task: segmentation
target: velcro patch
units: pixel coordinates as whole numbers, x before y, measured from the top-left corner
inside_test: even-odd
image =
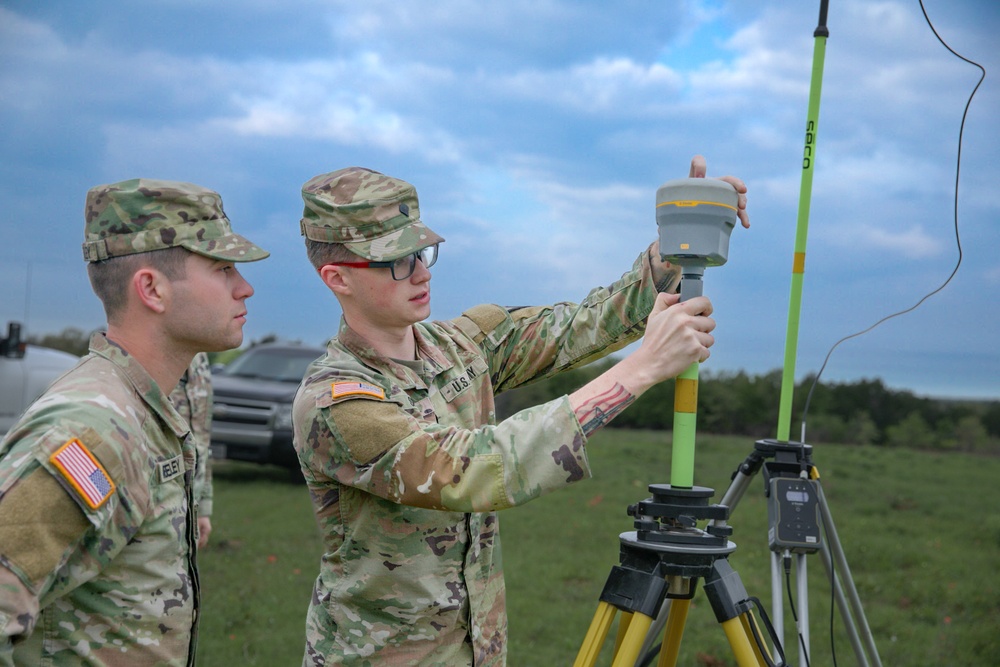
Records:
[[[97,459],[80,440],[75,438],[68,441],[49,457],[50,462],[55,466],[91,509],[98,509],[115,492],[115,485],[105,469]]]
[[[338,403],[330,408],[329,415],[331,429],[339,433],[354,462],[363,465],[374,462],[399,442],[414,433],[417,428],[411,418],[395,404],[387,401],[357,400],[347,400]]]
[[[332,398],[337,399],[344,398],[350,396],[365,396],[374,398],[381,400],[385,400],[385,392],[381,387],[364,382],[354,381],[349,382],[336,382],[332,384]]]

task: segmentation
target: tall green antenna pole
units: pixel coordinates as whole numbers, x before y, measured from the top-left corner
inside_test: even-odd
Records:
[[[805,261],[814,167],[816,159],[816,143],[826,45],[829,31],[826,25],[828,6],[828,0],[821,0],[819,23],[814,32],[814,49],[806,129],[792,274],[780,401],[777,437],[779,441],[789,441],[791,414],[795,382],[795,372]]]

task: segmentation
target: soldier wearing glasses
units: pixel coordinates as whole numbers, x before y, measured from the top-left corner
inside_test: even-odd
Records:
[[[493,305],[477,305],[451,321],[429,321],[431,269],[443,238],[422,223],[416,191],[411,184],[367,169],[349,168],[312,178],[301,189],[306,208],[301,223],[309,259],[342,307],[343,319],[324,356],[312,364],[294,402],[295,444],[326,546],[307,619],[304,665],[376,664],[501,665],[505,663],[507,626],[497,513],[590,476],[586,439],[649,388],[708,357],[714,326],[709,301],[703,296],[680,303],[674,291],[680,277],[677,268],[661,261],[656,242],[640,254],[629,271],[609,286],[593,289],[581,302],[511,309]],[[497,421],[493,397],[500,392],[574,368],[611,353],[642,336],[641,347],[578,391]],[[704,160],[694,159],[690,176],[705,176]],[[743,194],[746,190],[739,179],[725,177]],[[740,217],[748,224],[742,194]]]

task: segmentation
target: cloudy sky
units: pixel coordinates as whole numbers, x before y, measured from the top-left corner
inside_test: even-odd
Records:
[[[358,164],[404,178],[418,186],[423,220],[447,239],[433,274],[433,317],[449,319],[474,303],[535,304],[581,299],[590,287],[612,281],[655,236],[655,189],[666,180],[686,175],[691,155],[705,154],[711,175],[737,174],[748,183],[753,228],[733,232],[728,265],[707,271],[704,290],[714,301],[719,327],[709,369],[759,373],[782,367],[809,82],[819,1],[633,0],[388,1],[294,0],[152,0],[144,2],[0,0],[0,281],[0,319],[25,320],[31,334],[101,327],[104,315],[88,285],[80,250],[84,196],[90,186],[142,176],[195,182],[221,192],[235,228],[272,252],[272,257],[243,270],[258,292],[248,303],[247,341],[271,334],[319,345],[336,330],[340,310],[307,265],[298,228],[301,184],[316,174]],[[831,0],[796,375],[818,371],[833,344],[940,289],[957,265],[955,182],[960,120],[981,71],[947,52],[926,24],[918,0]],[[962,262],[951,283],[916,309],[836,348],[822,376],[827,382],[872,378],[925,395],[1000,398],[1000,217],[998,139],[1000,100],[1000,4],[985,0],[924,0],[935,27],[954,50],[986,67],[987,76],[972,102],[966,122],[957,210]]]

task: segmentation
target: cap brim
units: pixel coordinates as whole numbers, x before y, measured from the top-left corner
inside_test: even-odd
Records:
[[[249,262],[258,261],[269,257],[270,253],[264,250],[244,237],[232,232],[219,238],[210,239],[194,242],[183,243],[184,247],[193,252],[217,260],[237,262]]]
[[[433,231],[420,220],[416,220],[407,225],[376,238],[342,243],[345,247],[353,253],[371,261],[392,261],[446,240]]]

